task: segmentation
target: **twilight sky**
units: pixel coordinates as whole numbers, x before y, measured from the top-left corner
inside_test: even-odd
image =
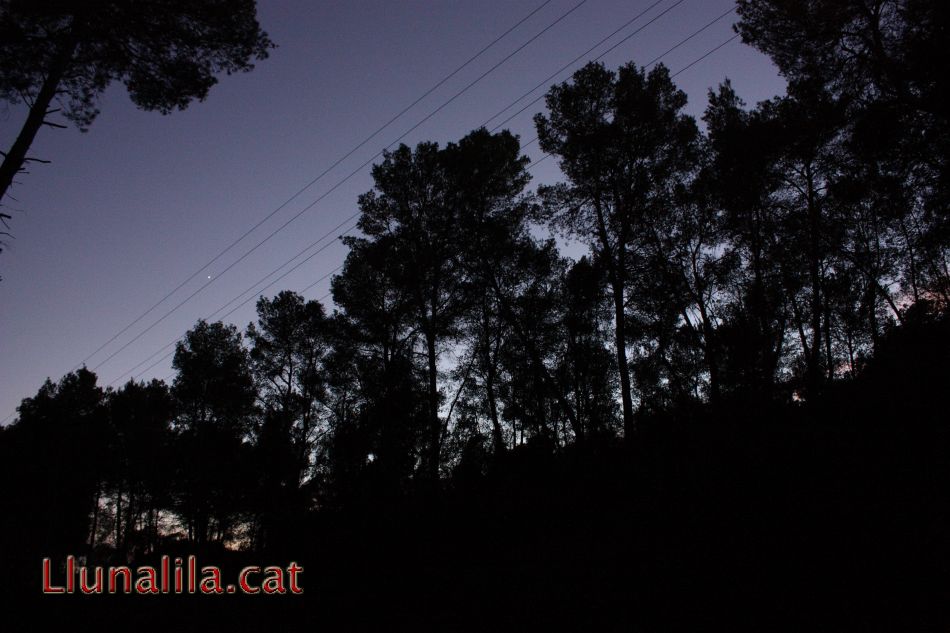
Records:
[[[289,288],[318,299],[329,291],[329,273],[342,263],[346,248],[332,238],[346,230],[348,222],[307,251],[303,250],[357,211],[356,198],[372,186],[368,168],[361,165],[582,0],[553,0],[340,164],[99,352],[93,352],[453,70],[542,4],[544,0],[259,0],[259,21],[279,47],[251,73],[222,78],[207,100],[168,116],[136,110],[120,85],[111,87],[100,102],[101,114],[88,131],[42,129],[29,155],[52,160],[52,165],[34,165],[11,190],[12,238],[0,258],[0,423],[8,423],[21,399],[33,395],[47,376],[55,380],[84,362],[99,375],[100,384],[120,386],[135,367],[135,379],[164,378],[171,372],[171,344],[200,318],[223,319],[244,329],[253,318],[255,298]],[[489,129],[665,10],[664,15],[602,58],[611,69],[631,60],[644,65],[729,9],[733,0],[662,0],[659,4],[501,116],[487,120],[656,1],[652,0],[588,0],[401,140],[410,145],[424,140],[453,141],[486,122]],[[735,40],[674,78],[690,98],[689,113],[700,115],[708,91],[728,76],[748,104],[782,93],[784,84],[767,58]],[[732,13],[661,59],[675,73],[731,37]],[[0,104],[0,145],[7,150],[25,117],[25,108]],[[504,125],[527,142],[535,137],[531,117],[544,106],[540,101]],[[554,159],[534,167],[534,186],[560,176]],[[271,287],[265,285],[329,242],[328,246]],[[252,247],[303,210],[298,218],[232,267]],[[535,161],[543,155],[535,143],[524,149]]]

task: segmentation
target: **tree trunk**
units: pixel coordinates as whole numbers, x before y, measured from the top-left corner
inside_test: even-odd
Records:
[[[121,549],[121,540],[122,532],[121,528],[122,524],[122,493],[121,488],[119,488],[116,495],[115,527],[114,526],[115,534],[115,547],[117,551]]]
[[[597,234],[607,263],[614,303],[615,333],[615,343],[621,387],[624,434],[624,441],[630,446],[635,430],[635,424],[631,392],[631,385],[626,352],[625,313],[624,307],[625,245],[625,235],[618,235],[616,241],[616,260],[611,245],[599,192],[595,200],[595,207],[597,222]]]
[[[126,516],[123,528],[123,550],[128,550],[130,542],[134,542],[132,538],[135,529],[136,519],[135,496],[134,489],[131,485],[129,491],[126,506]]]
[[[90,553],[93,551],[96,543],[96,537],[98,526],[99,508],[101,497],[101,484],[97,482],[91,529],[89,544]]]
[[[754,211],[750,223],[750,245],[753,267],[753,284],[750,294],[750,301],[755,323],[757,327],[755,334],[755,366],[751,369],[753,394],[765,392],[771,397],[774,375],[774,369],[775,363],[771,362],[773,345],[769,334],[770,326],[766,308],[767,304],[766,299],[762,254],[762,249],[758,218],[758,211]]]
[[[575,417],[569,420],[577,443],[584,443],[587,433],[582,425],[582,419],[586,419],[590,432],[594,432],[594,422],[591,407],[587,405],[585,396],[587,388],[587,382],[582,378],[583,372],[578,362],[578,353],[576,338],[573,334],[568,334],[568,352],[572,368],[573,376],[572,390],[574,394],[574,403]]]
[[[820,230],[820,221],[818,205],[815,199],[813,177],[810,167],[806,166],[807,188],[807,209],[809,221],[809,273],[811,289],[810,304],[811,316],[812,341],[807,359],[809,388],[812,396],[816,395],[821,388],[823,375],[821,368],[822,320],[821,261],[819,248]]]
[[[498,414],[495,390],[496,371],[494,362],[495,356],[492,352],[490,311],[488,307],[487,297],[483,297],[482,304],[482,316],[481,320],[482,332],[482,353],[485,370],[485,384],[486,396],[492,427],[493,448],[496,455],[504,453],[506,448],[504,437]]]
[[[442,430],[438,410],[437,369],[436,346],[435,335],[433,331],[434,323],[431,323],[425,334],[428,366],[428,397],[430,425],[430,436],[429,475],[433,481],[437,480],[439,475],[441,434]]]
[[[635,425],[631,391],[631,385],[626,350],[625,317],[623,291],[622,286],[615,280],[613,287],[613,293],[615,313],[615,341],[618,369],[620,373],[621,391],[625,440],[629,446],[635,430]]]
[[[715,329],[702,296],[697,294],[697,303],[702,323],[703,336],[704,342],[703,349],[705,358],[709,372],[710,380],[710,398],[713,405],[718,406],[721,400],[721,380],[719,370],[719,363],[715,338]]]
[[[824,305],[825,317],[824,337],[825,337],[825,351],[827,367],[827,380],[830,384],[834,379],[835,375],[835,371],[833,353],[833,345],[831,327],[832,322],[831,317],[830,303],[826,300]]]
[[[60,82],[73,55],[76,44],[72,42],[63,46],[60,52],[54,59],[49,72],[42,85],[29,111],[27,119],[12,146],[5,156],[0,169],[0,203],[3,200],[16,175],[22,168],[27,159],[27,153],[37,133],[44,122],[50,103],[55,96]]]
[[[498,415],[496,399],[494,390],[495,376],[495,370],[494,365],[490,357],[490,353],[486,348],[486,393],[492,425],[492,434],[495,454],[499,455],[505,452],[506,447],[503,434]]]

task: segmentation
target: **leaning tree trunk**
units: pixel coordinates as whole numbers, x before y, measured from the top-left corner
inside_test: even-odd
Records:
[[[16,176],[27,161],[27,153],[37,133],[44,123],[51,102],[56,95],[58,88],[75,50],[75,43],[70,43],[62,47],[59,53],[53,60],[50,70],[45,79],[30,108],[28,116],[21,130],[9,151],[5,154],[0,170],[0,203],[3,199]]]

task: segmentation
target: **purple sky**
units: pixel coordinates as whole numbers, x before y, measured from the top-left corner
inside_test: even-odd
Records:
[[[451,97],[581,0],[554,0],[275,215],[243,241],[99,353],[92,352],[407,105],[543,2],[539,0],[401,0],[322,1],[260,0],[259,21],[279,47],[250,74],[222,78],[207,100],[168,116],[135,110],[120,85],[109,89],[101,101],[101,114],[88,131],[42,129],[30,154],[54,163],[34,166],[11,191],[13,238],[0,257],[0,421],[7,422],[22,398],[32,396],[46,377],[57,379],[84,361],[104,385],[129,379],[126,372],[220,308],[356,211],[356,196],[372,187],[367,166],[218,279],[228,265]],[[411,145],[423,140],[457,140],[647,7],[655,0],[590,0],[402,140]],[[674,79],[690,97],[689,113],[701,114],[707,91],[727,77],[749,104],[782,92],[785,84],[765,57],[735,40]],[[681,0],[678,6],[602,59],[612,69],[631,60],[645,64],[728,9],[732,0]],[[343,262],[345,248],[336,242],[263,293],[269,296],[284,288],[302,290]],[[732,14],[662,59],[674,73],[731,36]],[[0,103],[0,145],[9,146],[25,117],[25,109]],[[678,0],[666,0],[587,56],[593,58]],[[207,282],[215,281],[107,363],[106,358]],[[531,119],[541,102],[505,125],[525,141],[535,137]],[[559,178],[555,161],[548,160],[534,168],[535,184]],[[254,317],[254,299],[225,319],[244,328]],[[145,374],[136,371],[135,378],[166,377],[170,372],[170,357]],[[322,298],[330,288],[328,278],[304,293],[309,298]],[[536,160],[542,155],[535,143],[524,150]]]

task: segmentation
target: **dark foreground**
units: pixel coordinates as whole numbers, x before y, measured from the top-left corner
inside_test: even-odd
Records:
[[[13,543],[4,543],[5,571],[19,570],[31,577],[4,576],[4,622],[28,619],[32,631],[55,625],[67,630],[426,630],[587,630],[946,631],[950,601],[950,532],[947,496],[950,440],[945,417],[948,351],[945,320],[937,329],[909,333],[885,350],[857,382],[842,384],[813,405],[761,405],[749,401],[678,414],[668,419],[644,419],[634,445],[581,446],[556,454],[539,445],[521,447],[483,473],[459,473],[441,489],[394,498],[368,492],[346,512],[319,513],[288,526],[285,544],[263,553],[195,552],[234,576],[243,565],[301,563],[303,596],[40,596],[40,559],[29,562]]]

